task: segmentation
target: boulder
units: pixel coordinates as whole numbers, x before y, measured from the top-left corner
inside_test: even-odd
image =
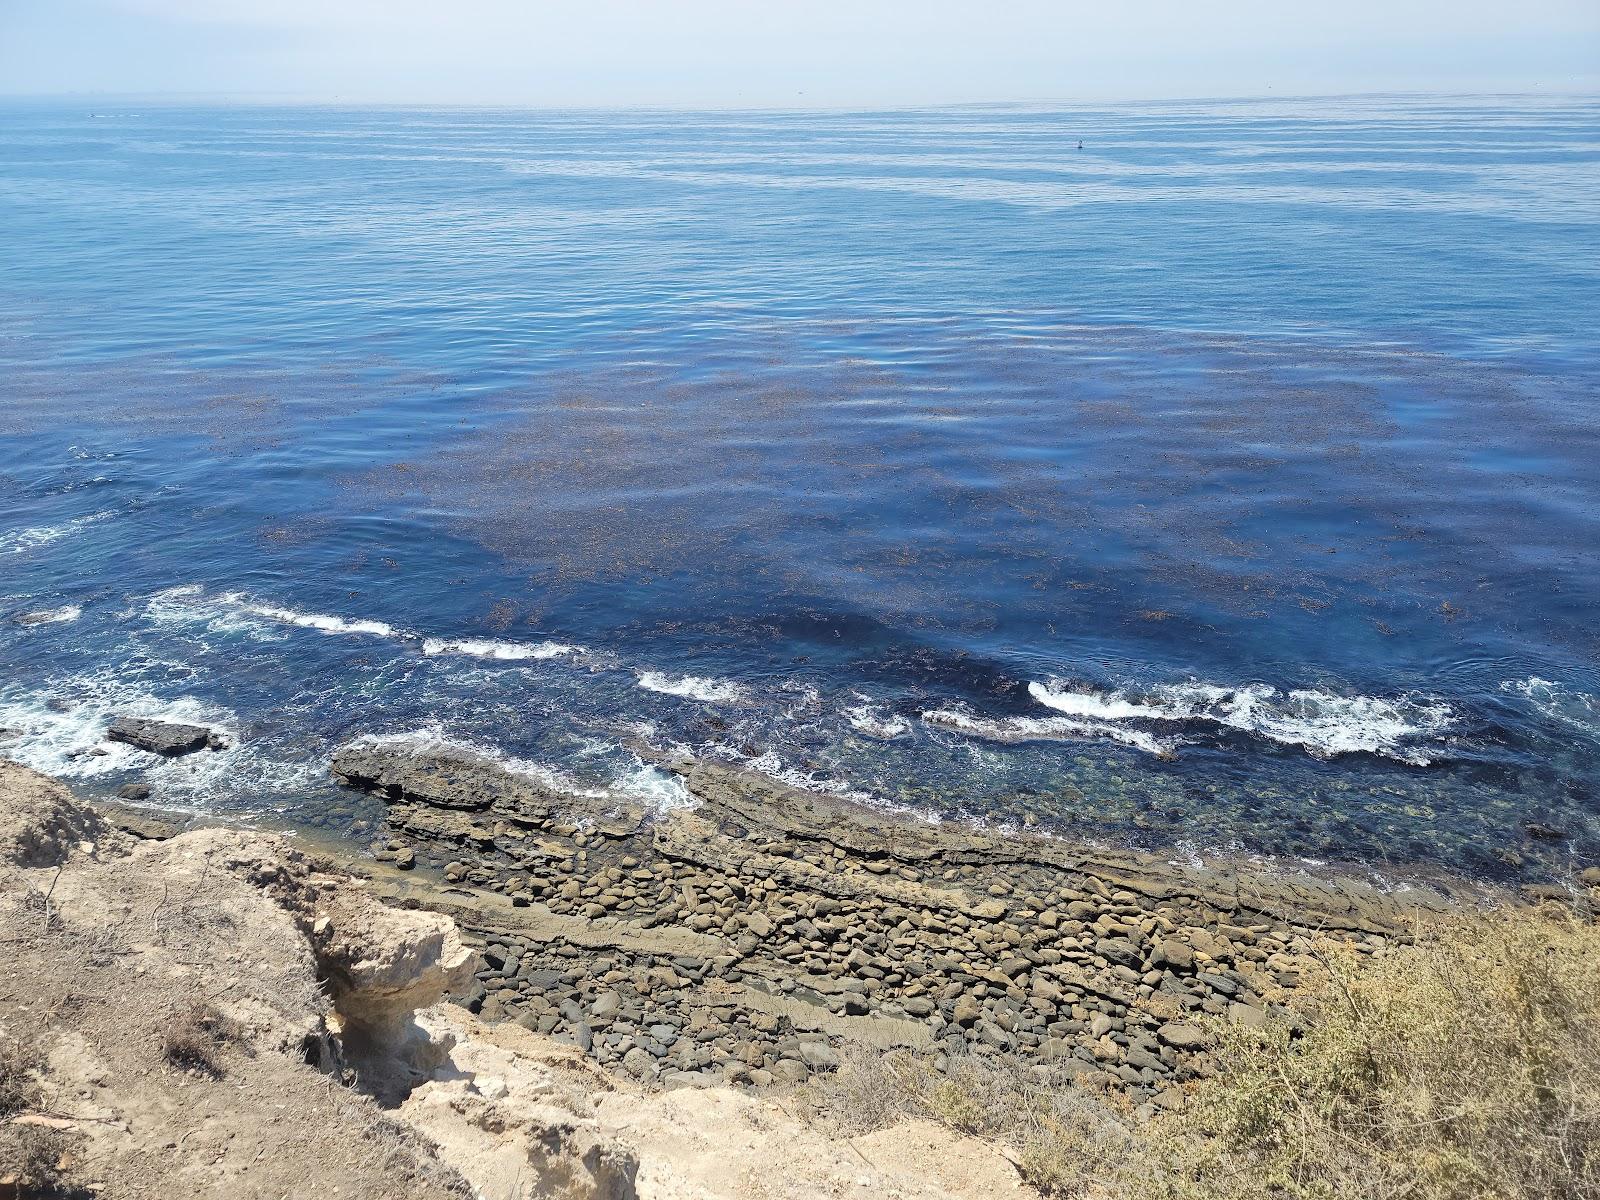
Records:
[[[1206,1032],[1199,1026],[1193,1024],[1176,1022],[1162,1025],[1157,1031],[1158,1038],[1164,1043],[1178,1050],[1195,1050],[1206,1044]]]
[[[146,751],[169,757],[179,756],[205,749],[217,750],[225,747],[227,743],[221,735],[208,727],[143,718],[119,717],[113,721],[106,734],[109,740],[125,743]]]

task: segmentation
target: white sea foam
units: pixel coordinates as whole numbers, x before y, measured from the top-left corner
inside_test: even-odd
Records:
[[[920,718],[928,725],[966,735],[1004,743],[1016,743],[1030,741],[1111,740],[1165,759],[1174,755],[1176,744],[1137,728],[1121,726],[1111,722],[1086,720],[1072,717],[1038,717],[1018,716],[986,718],[962,708],[955,707],[924,711]]]
[[[1029,684],[1029,695],[1048,708],[1071,717],[1126,728],[1123,722],[1195,722],[1233,729],[1287,745],[1298,746],[1314,756],[1328,758],[1347,753],[1368,752],[1423,766],[1437,758],[1439,748],[1425,744],[1452,726],[1456,717],[1450,707],[1437,699],[1403,696],[1390,699],[1306,689],[1282,691],[1261,683],[1232,688],[1195,681],[1155,686],[1135,695],[1123,690],[1101,692],[1056,682]]]
[[[203,626],[210,632],[221,635],[243,634],[262,641],[280,640],[290,635],[275,623],[247,613],[240,606],[242,598],[237,592],[218,597],[208,597],[200,584],[189,584],[166,589],[146,598],[142,611],[145,619],[155,625],[167,628]]]
[[[271,627],[287,625],[314,629],[327,634],[361,634],[382,637],[402,636],[385,622],[303,612],[255,601],[238,591],[209,596],[201,585],[191,584],[166,589],[148,597],[144,606],[145,616],[154,623],[164,625],[205,624],[215,632],[246,633],[271,639],[284,635]]]
[[[162,697],[109,673],[61,679],[37,692],[14,688],[0,692],[0,730],[6,730],[2,744],[5,756],[50,775],[68,779],[88,779],[140,768],[169,776],[184,760],[165,760],[127,744],[106,741],[106,731],[115,717],[132,716],[203,725],[222,731],[231,747],[238,743],[236,718],[232,712],[189,697]],[[220,752],[208,751],[202,757],[218,757]]]
[[[528,643],[487,639],[455,639],[425,638],[422,643],[422,653],[427,656],[460,655],[503,661],[530,660],[544,660],[567,656],[578,656],[584,654],[583,647],[551,641]]]
[[[327,634],[363,634],[386,638],[398,636],[393,626],[381,621],[365,619],[348,619],[340,616],[303,612],[275,606],[241,601],[237,605],[242,611],[286,624],[314,629]]]
[[[618,794],[642,803],[659,814],[674,810],[694,807],[698,802],[679,776],[650,764],[640,762],[638,766],[619,775],[611,786]]]
[[[56,525],[29,527],[0,534],[0,553],[23,553],[48,545],[79,532],[85,527],[116,516],[115,510],[106,510],[70,520]]]
[[[1502,682],[1500,690],[1519,695],[1536,711],[1546,718],[1593,736],[1600,735],[1600,698],[1536,676],[1531,676],[1522,680]]]
[[[746,699],[747,693],[741,685],[729,680],[698,676],[671,676],[655,671],[639,671],[637,683],[640,688],[668,695],[710,703],[739,703]]]
[[[853,728],[861,734],[879,740],[892,740],[910,733],[913,725],[906,718],[873,704],[863,698],[863,703],[843,709],[843,713]]]
[[[876,797],[852,788],[842,780],[828,778],[787,765],[776,752],[770,750],[754,757],[733,750],[727,755],[752,770],[795,788],[871,805],[880,804]]]
[[[52,609],[29,610],[15,614],[12,618],[14,623],[25,626],[58,624],[74,622],[82,616],[82,608],[78,605],[66,605]]]

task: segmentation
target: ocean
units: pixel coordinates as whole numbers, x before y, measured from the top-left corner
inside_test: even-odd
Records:
[[[0,122],[0,751],[99,795],[145,779],[157,805],[341,830],[358,815],[325,772],[331,750],[357,736],[457,743],[566,786],[670,808],[689,799],[652,751],[706,755],[893,811],[1153,847],[1190,859],[1220,852],[1392,865],[1437,864],[1497,877],[1565,870],[1600,850],[1600,99],[1552,97],[1355,98],[862,112],[607,112],[6,102]],[[101,739],[120,713],[205,720],[229,731],[232,748],[163,762]]]

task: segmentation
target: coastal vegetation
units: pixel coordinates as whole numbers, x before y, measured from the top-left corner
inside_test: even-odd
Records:
[[[1130,853],[904,823],[703,763],[680,766],[701,806],[652,824],[616,812],[574,821],[577,803],[481,759],[362,750],[336,759],[340,776],[382,796],[388,815],[379,860],[323,859],[278,836],[233,828],[165,829],[156,815],[85,806],[56,782],[0,760],[0,933],[17,965],[0,1000],[0,1200],[16,1195],[173,1196],[248,1173],[247,1195],[307,1194],[337,1178],[343,1195],[649,1200],[665,1172],[728,1200],[801,1200],[867,1186],[894,1200],[1000,1196],[1095,1200],[1600,1200],[1600,870],[1526,890],[1377,888],[1354,880],[1181,866]],[[777,1192],[730,1182],[750,1169],[776,1181]]]
[[[1120,1096],[1091,1097],[1070,1075],[1013,1059],[943,1063],[912,1055],[854,1055],[838,1075],[814,1082],[810,1096],[819,1113],[856,1130],[917,1115],[1008,1144],[1024,1177],[1049,1195],[1134,1200],[1583,1200],[1600,1195],[1600,929],[1586,911],[1548,904],[1438,919],[1419,928],[1411,941],[1368,955],[1334,942],[1322,948],[1318,977],[1307,981],[1290,1014],[1255,1025],[1211,1020],[1209,1073],[1190,1084],[1178,1110],[1136,1114]]]

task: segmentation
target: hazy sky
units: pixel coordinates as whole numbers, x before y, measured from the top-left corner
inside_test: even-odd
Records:
[[[1388,90],[1573,90],[1600,87],[1600,0],[1099,0],[825,0],[737,3],[732,0],[570,0],[562,4],[533,0],[0,0],[0,93],[272,93],[323,99],[600,105],[834,105],[1046,99],[1230,96]]]

